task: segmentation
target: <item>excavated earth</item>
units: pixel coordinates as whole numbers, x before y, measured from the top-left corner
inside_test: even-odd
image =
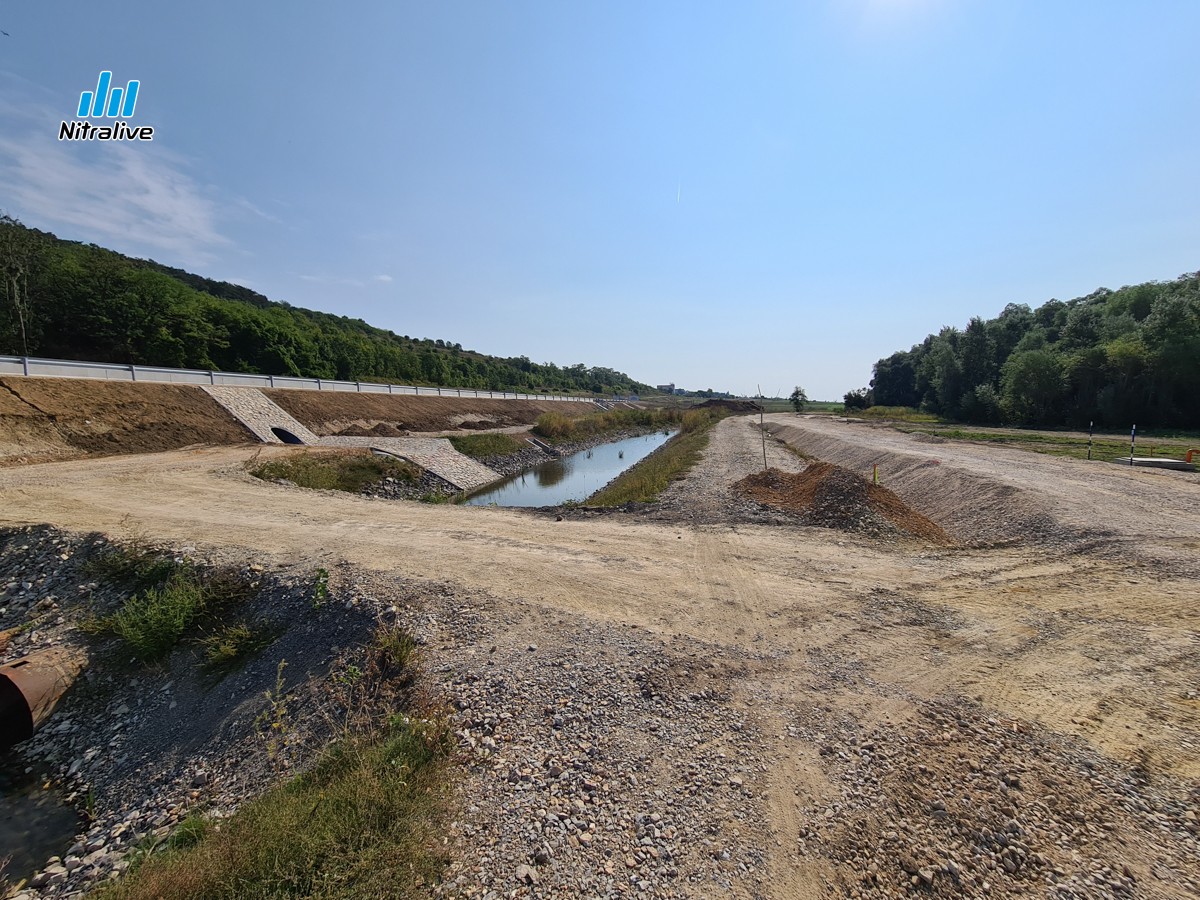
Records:
[[[946,532],[925,516],[913,510],[895,494],[840,466],[818,461],[810,464],[801,473],[791,474],[772,469],[750,475],[733,485],[736,490],[764,504],[798,513],[802,524],[877,535],[898,532],[922,538],[935,543],[948,544],[952,542]]]
[[[929,444],[890,431],[789,415],[767,415],[768,438],[745,416],[720,422],[698,466],[650,508],[608,514],[562,509],[560,517],[499,508],[438,506],[302,490],[251,479],[243,465],[259,448],[233,446],[0,469],[0,524],[19,529],[3,545],[2,626],[37,620],[6,653],[80,640],[77,613],[89,591],[69,566],[98,541],[141,536],[201,560],[261,574],[263,615],[275,605],[291,627],[211,708],[182,674],[183,659],[137,683],[143,707],[122,697],[109,722],[79,693],[25,750],[28,766],[95,795],[98,831],[81,834],[74,869],[24,896],[61,896],[119,868],[124,847],[83,862],[125,834],[165,829],[196,805],[226,813],[274,777],[252,730],[280,658],[296,659],[295,696],[316,698],[365,628],[378,619],[403,621],[423,642],[426,676],[453,709],[463,766],[446,839],[452,863],[434,894],[450,897],[1198,897],[1200,888],[1200,478],[952,443]],[[317,566],[330,571],[330,603],[315,610],[304,593]],[[954,544],[888,517],[933,522]],[[865,482],[876,464],[893,504]],[[141,717],[163,723],[162,736],[151,737]],[[839,503],[859,511],[840,519]]]

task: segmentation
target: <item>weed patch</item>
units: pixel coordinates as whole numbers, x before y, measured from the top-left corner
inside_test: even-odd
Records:
[[[527,443],[507,433],[486,433],[449,437],[450,442],[458,452],[476,459],[510,455],[529,447]]]
[[[225,625],[200,640],[200,645],[204,654],[204,664],[211,674],[225,674],[263,650],[273,642],[277,635],[274,631],[261,624],[236,623],[231,625]]]
[[[155,554],[140,549],[118,548],[100,558],[99,571],[119,586],[137,586],[136,590],[111,614],[90,619],[82,625],[83,631],[96,636],[111,635],[119,639],[140,663],[148,665],[161,661],[191,632],[207,627],[211,633],[208,640],[220,634],[229,613],[250,598],[257,589],[257,584],[248,581],[233,570],[221,569],[205,572],[187,560],[177,561],[165,554]],[[245,658],[259,638],[241,640],[237,650],[233,645],[236,636],[230,634],[224,642],[223,650],[212,649],[212,654]]]
[[[390,457],[364,452],[346,452],[324,453],[302,452],[256,465],[248,471],[252,476],[268,481],[286,480],[305,488],[360,493],[366,486],[377,483],[388,477],[409,483],[417,481],[421,474],[420,468],[410,463]]]
[[[637,429],[656,429],[662,427],[678,426],[686,413],[678,409],[641,409],[623,408],[577,417],[569,417],[559,413],[551,412],[540,415],[532,431],[552,444],[588,439],[614,432]]]

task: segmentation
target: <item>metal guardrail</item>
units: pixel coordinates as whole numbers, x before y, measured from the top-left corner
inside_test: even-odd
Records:
[[[441,387],[425,387],[358,381],[347,381],[200,370],[196,370],[11,356],[0,356],[0,375],[85,378],[126,381],[298,389],[403,395],[442,396],[488,399],[545,400],[594,402],[593,398],[543,394],[536,394]]]

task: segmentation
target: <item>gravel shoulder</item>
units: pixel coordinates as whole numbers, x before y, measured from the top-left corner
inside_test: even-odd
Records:
[[[898,438],[800,419],[806,434],[779,434],[814,456],[845,464],[860,454],[890,453],[919,476],[905,499],[917,508],[943,495],[964,529],[1040,517],[1029,536],[947,548],[799,526],[728,502],[728,485],[761,466],[762,441],[748,418],[722,421],[699,467],[669,491],[659,512],[554,519],[511,510],[423,505],[307,491],[258,482],[240,469],[255,448],[225,448],[19,467],[0,470],[0,524],[51,523],[66,530],[145,535],[231,563],[329,568],[342,600],[398,609],[423,635],[431,672],[454,707],[465,765],[459,811],[447,840],[458,850],[442,894],[449,896],[825,897],[830,896],[1195,896],[1200,893],[1200,606],[1200,580],[1185,563],[1200,527],[1194,490],[1154,475],[1077,471],[1065,461],[972,447],[888,443]],[[768,464],[797,471],[804,461],[768,441]],[[900,470],[887,466],[884,481],[895,490]],[[1091,506],[1079,512],[1072,480]],[[1154,506],[1168,524],[1152,528]]]

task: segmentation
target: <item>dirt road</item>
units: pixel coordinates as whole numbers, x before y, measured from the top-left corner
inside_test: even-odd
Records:
[[[64,528],[133,535],[289,565],[347,565],[382,578],[421,579],[496,598],[495,621],[482,611],[487,640],[517,646],[535,633],[542,648],[568,648],[593,629],[634,626],[655,641],[670,677],[659,689],[681,697],[701,687],[738,716],[754,739],[739,750],[747,770],[737,781],[747,817],[733,816],[685,854],[691,873],[722,872],[733,896],[1039,894],[1064,885],[1068,896],[1193,896],[1200,891],[1196,814],[1200,773],[1200,585],[1194,567],[1200,523],[1199,483],[1079,467],[1071,461],[950,445],[923,446],[878,432],[778,416],[776,433],[814,456],[850,463],[860,453],[893,452],[884,476],[913,506],[976,543],[959,549],[879,542],[838,532],[783,524],[720,523],[718,499],[731,481],[756,468],[746,418],[722,421],[702,465],[669,495],[710,525],[618,515],[566,520],[502,509],[396,503],[266,484],[246,476],[241,466],[257,448],[212,449],[0,469],[0,523],[50,523]],[[669,797],[687,789],[686,760],[702,742],[693,733],[661,751],[678,764],[651,769],[640,789]],[[736,840],[757,845],[763,867],[719,855]],[[712,896],[714,883],[689,877],[663,895]],[[1089,531],[1117,538],[1125,554],[1086,540]],[[528,701],[514,684],[503,701],[519,706]],[[787,450],[774,448],[775,461],[801,465]],[[471,872],[489,864],[467,846]],[[655,755],[655,736],[645,733],[641,753]],[[691,656],[675,655],[671,641],[687,643]],[[707,666],[696,663],[696,646],[707,648]],[[981,547],[980,534],[1005,537]]]

